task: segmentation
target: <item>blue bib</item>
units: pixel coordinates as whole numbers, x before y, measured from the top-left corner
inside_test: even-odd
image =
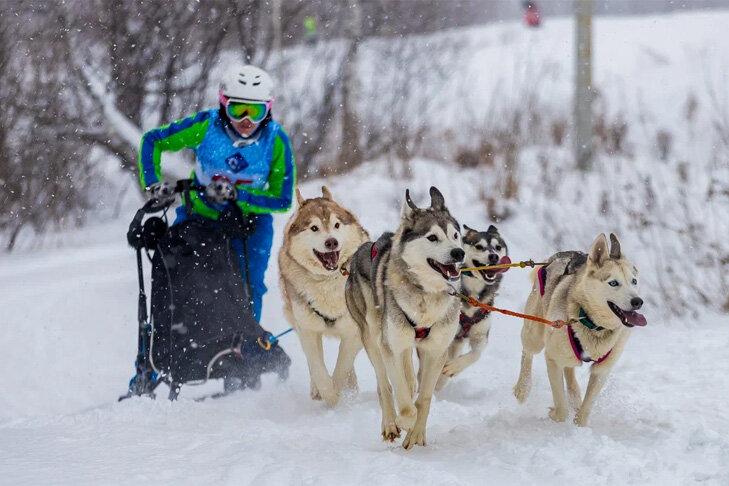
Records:
[[[268,179],[273,158],[273,150],[275,138],[280,128],[279,124],[271,120],[262,128],[256,140],[248,145],[237,147],[226,132],[224,122],[220,118],[217,110],[211,110],[210,120],[206,134],[201,144],[194,149],[196,156],[195,174],[198,181],[203,185],[209,184],[215,176],[224,176],[237,185],[243,185],[255,189],[264,189]]]

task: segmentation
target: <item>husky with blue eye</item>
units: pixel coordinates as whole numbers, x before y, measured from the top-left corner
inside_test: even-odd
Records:
[[[442,389],[450,378],[454,377],[479,359],[488,342],[491,325],[491,316],[490,311],[463,302],[459,319],[460,328],[449,348],[446,364],[436,386],[436,390]],[[464,225],[464,232],[465,267],[481,267],[509,263],[507,245],[495,226],[490,225],[486,231],[478,231]],[[492,306],[506,269],[501,270],[479,270],[462,272],[462,292]],[[462,355],[461,351],[467,342],[470,350]]]
[[[623,255],[618,238],[611,233],[609,250],[607,238],[602,233],[594,241],[588,254],[576,251],[560,252],[549,258],[547,265],[532,272],[533,286],[525,307],[525,313],[553,320],[571,321],[568,325],[558,329],[536,322],[525,320],[521,334],[523,348],[519,378],[513,392],[520,404],[525,401],[531,389],[531,373],[533,356],[544,350],[554,403],[549,412],[549,417],[558,422],[566,421],[568,410],[564,384],[566,380],[569,401],[577,411],[573,422],[579,426],[586,426],[593,405],[610,372],[622,353],[633,328],[645,326],[647,322],[643,315],[637,312],[643,305],[637,268]],[[575,367],[591,362],[589,383],[583,400],[575,375]]]

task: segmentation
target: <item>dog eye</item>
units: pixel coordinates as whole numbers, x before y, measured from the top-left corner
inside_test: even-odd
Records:
[[[613,280],[607,283],[612,287],[616,287],[620,284],[616,281],[618,280]]]
[[[637,285],[638,282],[637,279],[633,278],[635,279],[632,279],[632,283],[633,285]]]
[[[484,249],[484,247],[483,246],[479,244],[480,245],[475,245],[475,248],[480,251],[483,251]]]
[[[317,232],[318,230],[318,226],[314,225],[311,228],[311,229],[313,232]]]
[[[501,251],[502,249],[503,248],[499,245],[497,245],[496,247],[495,245],[495,250],[497,251]]]
[[[434,242],[438,241],[438,237],[435,235],[431,235],[426,238],[430,241],[433,242]]]
[[[456,239],[457,241],[458,237],[458,233],[454,233],[454,239]]]
[[[335,229],[338,229],[340,227],[340,223],[338,222],[334,225]]]

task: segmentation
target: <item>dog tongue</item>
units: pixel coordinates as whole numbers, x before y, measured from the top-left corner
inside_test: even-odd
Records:
[[[334,252],[323,253],[319,253],[318,255],[322,263],[327,270],[332,270],[336,268],[338,261],[338,252],[334,251]]]
[[[512,263],[509,257],[508,256],[504,256],[499,260],[498,265],[510,264]],[[507,268],[498,269],[494,272],[497,273],[504,273],[508,271],[510,267],[505,267]]]
[[[647,325],[647,321],[643,315],[637,312],[633,311],[622,311],[628,323],[634,326],[643,327]]]

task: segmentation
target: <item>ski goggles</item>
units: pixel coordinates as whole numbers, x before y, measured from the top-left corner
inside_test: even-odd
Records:
[[[225,107],[227,115],[234,121],[239,122],[246,118],[247,118],[254,123],[259,123],[266,117],[272,105],[273,100],[266,102],[260,102],[234,101],[229,99],[221,94],[220,96],[220,100]]]

